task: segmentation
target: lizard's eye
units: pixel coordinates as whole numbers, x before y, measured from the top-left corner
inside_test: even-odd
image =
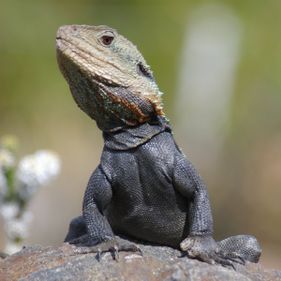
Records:
[[[102,43],[105,45],[110,45],[112,42],[114,38],[115,37],[109,36],[104,35],[101,39],[102,39]]]
[[[114,34],[111,32],[107,32],[103,34],[99,39],[99,41],[105,46],[107,46],[111,45],[112,41],[113,43],[114,38]]]
[[[140,62],[137,64],[137,68],[139,72],[143,75],[148,78],[153,79],[153,77],[150,71]]]

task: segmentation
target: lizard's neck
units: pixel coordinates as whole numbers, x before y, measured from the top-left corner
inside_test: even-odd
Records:
[[[105,147],[110,149],[117,150],[126,150],[138,147],[140,145],[148,141],[155,136],[162,132],[167,131],[172,132],[171,128],[166,118],[161,116],[157,116],[157,117],[154,121],[144,123],[138,126],[124,128],[114,132],[103,132],[104,141],[105,143]]]

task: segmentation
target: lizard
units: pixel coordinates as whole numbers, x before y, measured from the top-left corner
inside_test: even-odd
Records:
[[[213,220],[207,188],[196,169],[175,142],[171,126],[164,112],[160,91],[151,69],[136,46],[114,29],[106,26],[66,25],[58,29],[56,39],[57,61],[61,71],[68,84],[73,97],[80,109],[93,119],[103,134],[104,144],[100,163],[90,177],[84,196],[82,214],[71,221],[65,241],[80,249],[79,253],[94,252],[98,253],[110,251],[117,255],[118,251],[138,251],[136,244],[127,240],[118,240],[118,234],[149,243],[172,247],[180,250],[187,256],[212,264],[216,263],[225,266],[232,266],[236,263],[245,264],[245,261],[258,262],[262,250],[256,238],[250,235],[232,236],[221,241],[214,241]]]

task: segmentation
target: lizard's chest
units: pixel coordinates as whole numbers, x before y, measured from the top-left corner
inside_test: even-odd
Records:
[[[120,152],[111,154],[107,163],[108,167],[102,168],[108,171],[112,187],[112,198],[105,212],[110,224],[115,231],[135,236],[144,239],[151,239],[159,242],[159,236],[171,237],[171,241],[177,241],[182,234],[186,220],[188,205],[185,199],[174,189],[173,182],[173,173],[174,161],[175,153],[179,153],[171,139],[162,139],[159,136],[133,151]]]
[[[112,199],[112,205],[116,205],[133,212],[133,209],[144,207],[151,208],[155,208],[160,205],[168,205],[175,206],[178,195],[173,186],[173,177],[174,161],[175,155],[178,151],[170,134],[160,134],[144,144],[132,150],[120,151],[107,151],[102,159],[101,165],[108,177],[111,184],[113,194]]]

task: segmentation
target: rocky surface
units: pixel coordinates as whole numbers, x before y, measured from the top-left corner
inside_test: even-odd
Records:
[[[98,261],[95,254],[87,254],[79,255],[75,254],[72,246],[65,244],[60,247],[47,247],[37,246],[27,247],[18,253],[4,259],[0,259],[0,281],[12,281],[16,280],[27,281],[42,281],[46,280],[57,281],[73,280],[78,281],[88,281],[92,280],[99,281],[103,280],[114,281],[161,281],[181,281],[190,280],[194,281],[245,280],[281,280],[281,271],[267,270],[256,264],[238,265],[235,270],[217,265],[211,265],[184,257],[179,258],[180,253],[176,250],[166,247],[147,246],[143,245],[140,246],[143,252],[143,257],[135,253],[120,253],[118,262],[112,259],[111,253],[107,253]]]

